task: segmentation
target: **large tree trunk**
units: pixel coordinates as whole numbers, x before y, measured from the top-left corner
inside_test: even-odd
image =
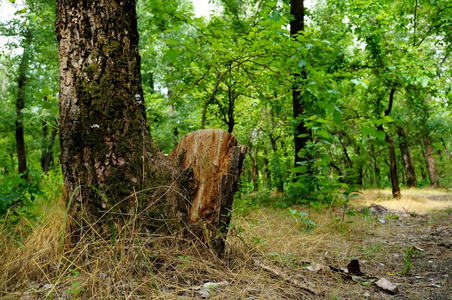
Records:
[[[297,73],[294,74],[294,82],[292,88],[293,116],[295,121],[294,140],[295,148],[294,165],[295,167],[299,166],[301,162],[305,161],[309,158],[306,153],[301,154],[300,150],[305,149],[305,147],[310,138],[310,131],[306,128],[303,120],[302,119],[305,109],[305,107],[300,90],[300,85],[299,81],[306,78],[306,71],[302,70],[301,74]],[[304,5],[304,0],[290,0],[292,20],[290,22],[290,34],[294,39],[298,34],[302,34],[304,30],[304,18],[305,14]]]
[[[424,143],[424,155],[426,160],[426,164],[429,178],[431,187],[435,188],[439,187],[438,175],[434,153],[432,142],[429,136],[425,135],[424,135],[423,139]]]
[[[398,127],[399,145],[400,150],[402,155],[402,159],[405,171],[406,177],[406,183],[407,187],[417,187],[417,183],[416,178],[414,164],[412,156],[412,153],[407,143],[407,137],[405,132],[402,127]]]
[[[171,177],[171,172],[158,152],[152,145],[150,133],[145,111],[141,81],[135,1],[131,0],[118,2],[105,0],[91,1],[79,1],[57,0],[56,34],[59,48],[60,76],[60,129],[61,161],[67,202],[72,199],[71,214],[82,229],[92,223],[101,224],[100,218],[106,221],[109,228],[120,224],[118,216],[126,218],[132,207],[142,208],[150,197],[150,188],[161,185],[166,185]]]
[[[32,35],[29,29],[26,29],[24,49],[19,66],[18,83],[18,91],[16,101],[16,120],[15,127],[16,147],[18,159],[18,171],[21,175],[21,179],[28,180],[28,174],[26,154],[24,135],[24,131],[22,110],[25,108],[25,88],[27,80],[27,74],[29,66],[29,60],[31,55],[31,51]]]
[[[97,234],[108,237],[115,233],[131,219],[131,214],[137,213],[143,226],[155,230],[161,228],[171,231],[185,224],[191,233],[208,242],[220,253],[224,247],[224,237],[229,221],[232,202],[244,156],[234,137],[219,130],[195,132],[183,138],[172,157],[178,158],[173,162],[167,159],[153,146],[146,116],[141,80],[135,0],[127,0],[118,2],[113,0],[81,1],[57,0],[56,36],[58,40],[60,68],[60,127],[61,161],[64,179],[66,201],[70,207],[70,215],[74,221],[72,236],[74,241],[79,241],[84,231],[93,228]]]

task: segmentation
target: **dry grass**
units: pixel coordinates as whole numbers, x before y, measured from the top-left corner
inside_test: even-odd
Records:
[[[381,205],[387,208],[404,211],[404,210],[416,213],[425,213],[439,210],[452,209],[452,193],[444,189],[404,189],[402,192],[402,197],[396,201],[392,197],[391,190],[369,189],[361,192],[359,197],[351,203],[357,206],[368,206],[373,203]]]
[[[114,242],[91,236],[86,238],[74,248],[61,249],[61,235],[65,210],[59,201],[46,209],[46,219],[19,245],[5,235],[6,231],[0,236],[3,246],[0,253],[0,298],[38,299],[51,297],[61,299],[199,299],[201,287],[207,282],[227,282],[227,286],[210,289],[211,299],[336,299],[359,299],[366,292],[375,295],[375,299],[385,299],[386,295],[378,292],[372,287],[346,281],[341,276],[330,272],[326,266],[345,267],[352,258],[359,258],[364,272],[374,275],[394,274],[404,269],[399,258],[395,259],[394,252],[403,255],[407,245],[388,241],[401,239],[393,233],[393,227],[380,224],[375,218],[359,215],[344,215],[340,208],[326,211],[308,211],[308,208],[298,207],[299,211],[309,212],[309,219],[318,224],[308,232],[304,221],[281,210],[265,208],[234,216],[225,258],[219,258],[208,249],[182,239],[176,234],[172,236],[157,236],[126,229]],[[365,191],[358,204],[375,203],[396,208],[394,201],[386,197],[386,191]],[[424,204],[415,208],[420,210],[428,204],[429,199],[419,200],[413,191],[408,200],[401,199],[406,205],[420,201]],[[286,277],[269,272],[253,263],[256,259],[266,265],[281,271]],[[308,271],[310,265],[320,266],[318,271]],[[308,289],[302,288],[287,277],[296,280]],[[446,208],[452,202],[449,193],[448,197]],[[318,291],[317,296],[306,290]]]

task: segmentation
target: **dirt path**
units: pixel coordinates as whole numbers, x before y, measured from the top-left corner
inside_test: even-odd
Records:
[[[392,234],[378,234],[373,238],[373,242],[385,244],[387,249],[385,256],[374,268],[366,268],[375,276],[388,278],[392,282],[400,284],[398,295],[394,296],[376,292],[372,296],[369,292],[369,299],[452,299],[452,213],[448,212],[442,212],[429,215],[417,215],[413,217],[407,217],[400,220],[390,220],[381,226],[386,227]]]

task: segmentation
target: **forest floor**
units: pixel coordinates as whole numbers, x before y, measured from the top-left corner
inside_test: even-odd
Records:
[[[2,237],[0,253],[0,299],[199,299],[452,299],[452,193],[444,190],[416,190],[402,190],[402,200],[391,199],[389,190],[367,190],[360,193],[360,197],[352,198],[349,208],[337,207],[320,211],[301,206],[288,209],[240,207],[234,217],[225,257],[219,258],[207,249],[181,242],[180,238],[135,234],[119,237],[113,245],[111,241],[91,240],[73,249],[61,250],[61,233],[64,207],[53,204],[48,208],[47,217],[39,227],[34,228],[22,242],[13,242],[11,235]],[[361,274],[351,269],[348,273],[347,266],[352,260],[358,260]],[[389,287],[380,287],[383,278],[390,282]],[[1,228],[4,236],[7,229]]]

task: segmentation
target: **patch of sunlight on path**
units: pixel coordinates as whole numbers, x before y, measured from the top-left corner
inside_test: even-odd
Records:
[[[431,211],[452,209],[452,192],[442,189],[403,189],[401,192],[402,196],[401,199],[396,199],[392,198],[391,189],[367,189],[359,192],[359,196],[351,200],[351,205],[359,207],[367,207],[373,204],[377,204],[386,208],[417,213],[426,213]]]

